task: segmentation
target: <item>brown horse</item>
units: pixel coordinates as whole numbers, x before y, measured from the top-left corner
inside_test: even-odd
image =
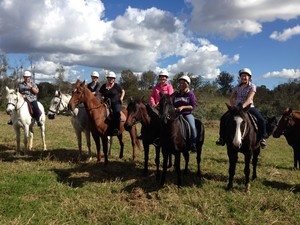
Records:
[[[277,126],[274,132],[273,131],[273,136],[274,138],[278,138],[283,134],[285,137],[289,145],[293,148],[294,154],[294,169],[300,168],[300,111],[294,111],[290,108],[286,108],[283,113],[277,124]]]
[[[235,173],[236,165],[238,158],[238,153],[240,152],[244,154],[245,164],[244,168],[245,180],[246,192],[248,192],[250,187],[249,181],[250,171],[250,163],[252,158],[252,164],[253,168],[252,179],[255,179],[257,176],[256,170],[260,148],[259,144],[257,142],[257,131],[252,123],[248,112],[248,108],[242,109],[234,107],[227,105],[228,109],[228,116],[226,125],[223,129],[224,129],[225,138],[225,142],[227,147],[227,153],[229,160],[229,180],[227,188],[230,191],[233,187],[233,181]]]
[[[99,137],[101,138],[103,147],[104,157],[104,161],[106,165],[108,162],[108,136],[113,136],[113,129],[111,125],[110,127],[111,120],[108,116],[108,112],[107,107],[104,103],[100,101],[92,94],[88,88],[86,88],[85,81],[81,82],[77,79],[76,86],[73,92],[72,97],[68,104],[69,109],[74,112],[74,109],[81,103],[83,103],[88,111],[91,121],[91,132],[96,145],[97,151],[97,161],[101,160],[100,148],[101,150]],[[119,158],[123,157],[124,144],[123,135],[124,127],[124,123],[125,119],[121,119],[120,130],[117,136],[121,147],[120,152]],[[136,135],[136,131],[134,126],[130,133],[131,133],[132,142],[134,149],[137,142]],[[126,114],[122,116],[126,117],[127,111]],[[135,152],[133,156],[135,159]],[[120,114],[124,114],[123,112]]]
[[[144,149],[144,175],[147,176],[148,174],[149,149],[150,144],[157,142],[155,145],[156,157],[155,156],[156,172],[156,177],[158,180],[159,176],[160,150],[159,141],[160,133],[160,123],[159,112],[148,104],[147,104],[142,100],[135,100],[131,98],[129,101],[127,108],[128,115],[125,124],[125,130],[131,130],[134,125],[138,122],[142,123],[141,132],[141,138],[143,143]]]

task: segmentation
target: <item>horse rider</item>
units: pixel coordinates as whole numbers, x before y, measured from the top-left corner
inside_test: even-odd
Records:
[[[99,91],[100,87],[100,82],[98,81],[99,75],[100,74],[96,71],[93,71],[91,75],[92,82],[88,83],[87,87],[92,93],[93,94],[99,99],[100,99],[100,95]]]
[[[189,86],[191,82],[190,78],[186,75],[180,77],[178,81],[179,85],[179,91],[174,92],[173,104],[176,110],[176,111],[180,112],[183,116],[188,122],[190,126],[191,130],[191,135],[192,135],[191,139],[192,143],[191,146],[191,150],[192,152],[196,152],[196,144],[197,132],[195,124],[195,119],[193,114],[192,113],[195,108],[197,100],[195,94],[190,90]]]
[[[37,97],[38,92],[39,94],[39,89],[35,83],[31,81],[31,72],[29,71],[25,71],[23,76],[24,80],[23,82],[19,83],[18,90],[19,88],[19,91],[28,102],[30,102],[31,105],[33,110],[33,116],[32,116],[35,120],[38,126],[42,126],[43,124],[40,120],[40,111],[38,106]]]
[[[171,95],[174,92],[173,87],[167,80],[169,76],[169,74],[167,70],[161,70],[159,74],[159,80],[157,84],[155,86],[152,91],[149,99],[150,105],[151,105],[156,108],[160,107],[159,106],[160,95],[161,91],[162,93]]]
[[[256,85],[252,83],[252,71],[248,68],[244,68],[239,71],[240,83],[232,89],[232,93],[230,97],[230,105],[232,106],[244,108],[250,105],[249,112],[257,118],[258,126],[258,137],[261,149],[266,147],[266,138],[267,136],[266,131],[266,127],[263,116],[261,114],[254,106],[254,97],[256,93]],[[220,127],[219,136],[220,134],[219,140],[215,143],[218,145],[225,146],[225,136],[224,132],[227,121],[228,111],[220,118]]]
[[[121,118],[120,120],[122,105],[122,104],[125,93],[124,89],[122,89],[120,85],[116,83],[115,84],[116,74],[112,71],[111,71],[107,74],[106,79],[107,77],[107,82],[101,86],[99,91],[100,93],[100,97],[104,97],[104,100],[110,100],[110,105],[112,110],[113,116],[113,125],[114,129],[113,130],[113,134],[114,136],[119,134]]]

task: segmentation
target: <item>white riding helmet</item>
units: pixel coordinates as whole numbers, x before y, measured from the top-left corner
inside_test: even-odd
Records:
[[[106,77],[109,78],[116,78],[116,74],[112,71],[110,71]]]
[[[99,73],[97,71],[93,71],[91,76],[94,77],[100,78],[99,77]]]
[[[31,72],[29,71],[25,71],[24,73],[24,77],[31,77]]]
[[[159,74],[159,76],[164,76],[169,77],[169,74],[167,70],[161,70]]]
[[[186,75],[184,75],[180,77],[179,80],[183,80],[187,82],[189,85],[191,81],[190,79],[191,78]]]
[[[252,73],[250,69],[248,68],[244,68],[239,71],[239,75],[240,77],[242,73],[245,73],[249,75],[251,79],[252,75]]]

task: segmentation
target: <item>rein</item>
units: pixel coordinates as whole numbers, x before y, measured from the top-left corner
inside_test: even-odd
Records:
[[[23,98],[23,102],[22,105],[18,108],[17,109],[17,104],[19,99],[18,97],[16,103],[8,102],[6,106],[8,107],[8,105],[13,105],[13,107],[15,108],[15,112],[16,111],[20,110],[25,103],[26,102]]]

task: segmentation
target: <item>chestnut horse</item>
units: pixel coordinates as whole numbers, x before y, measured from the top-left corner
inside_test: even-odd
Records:
[[[180,186],[182,185],[180,173],[180,157],[182,152],[185,159],[185,174],[188,170],[189,155],[189,151],[191,146],[190,136],[187,131],[187,127],[189,127],[188,122],[184,119],[182,115],[178,114],[173,105],[173,96],[166,94],[162,94],[159,105],[160,105],[159,111],[160,113],[161,123],[160,142],[161,140],[163,159],[163,170],[161,180],[161,185],[164,185],[165,179],[166,178],[167,164],[168,158],[172,153],[175,157],[175,170],[177,174],[177,185]],[[201,121],[195,118],[195,123],[197,131],[196,143],[197,151],[197,174],[201,176],[200,167],[202,148],[204,141],[204,127]]]
[[[224,134],[226,134],[225,138],[225,142],[227,147],[227,153],[229,160],[229,180],[227,188],[230,191],[233,187],[233,181],[235,173],[236,165],[238,158],[238,154],[239,152],[244,154],[245,164],[244,168],[246,192],[248,192],[250,187],[249,181],[250,171],[250,163],[252,158],[253,171],[252,175],[252,179],[255,179],[257,176],[256,169],[259,155],[260,151],[260,146],[257,141],[257,131],[254,126],[251,120],[248,112],[248,108],[241,109],[237,107],[232,107],[227,104],[228,110],[227,124],[224,128],[225,130]]]
[[[275,138],[279,138],[282,134],[284,135],[289,145],[293,148],[294,154],[294,169],[300,168],[300,111],[294,111],[290,108],[286,108],[283,113],[277,124],[277,127],[273,133],[273,137]]]
[[[99,162],[101,159],[100,149],[101,149],[99,137],[101,138],[103,147],[104,157],[104,161],[106,165],[108,162],[108,136],[113,136],[113,129],[111,125],[110,127],[111,120],[108,116],[107,106],[93,95],[87,87],[86,89],[85,81],[81,82],[77,79],[76,86],[73,92],[70,100],[68,104],[68,108],[72,111],[81,103],[84,104],[89,114],[91,121],[91,132],[96,145],[97,151],[97,161]],[[124,142],[123,137],[124,125],[125,119],[121,119],[120,130],[117,136],[121,147],[120,150],[119,158],[123,158]],[[137,143],[136,132],[131,132],[136,130],[135,126],[130,132],[132,141],[134,147]],[[123,116],[126,117],[122,111]]]

